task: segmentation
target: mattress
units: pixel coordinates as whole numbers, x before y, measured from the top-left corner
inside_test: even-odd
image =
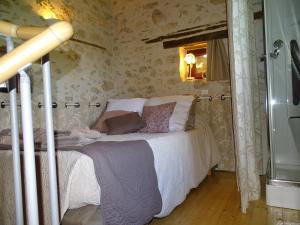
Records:
[[[152,148],[154,156],[155,168],[157,174],[159,190],[162,198],[162,211],[155,217],[162,217],[166,216],[177,206],[184,200],[191,189],[197,187],[201,181],[205,178],[209,170],[219,162],[220,156],[215,140],[210,129],[206,124],[203,124],[196,129],[185,132],[178,132],[151,134],[138,133],[123,135],[102,135],[100,141],[146,140]],[[85,155],[75,151],[57,151],[59,193],[60,213],[61,219],[69,207],[72,209],[91,204],[97,205],[101,204],[100,188],[95,175],[92,159]],[[12,173],[11,152],[7,151],[0,151],[0,163],[1,167],[0,180],[0,224],[15,224],[14,213],[13,184]],[[38,175],[39,179],[41,201],[44,224],[50,224],[50,213],[48,181],[47,157],[46,152],[39,152],[37,155],[37,163],[40,167]]]

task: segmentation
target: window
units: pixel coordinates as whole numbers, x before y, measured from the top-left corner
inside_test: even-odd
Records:
[[[198,43],[188,44],[181,47],[181,54],[184,54],[183,62],[180,63],[184,63],[184,71],[181,71],[181,73],[184,73],[185,79],[183,80],[205,80],[207,76],[207,42],[200,42]],[[189,59],[185,56],[190,56],[194,60],[187,60]]]

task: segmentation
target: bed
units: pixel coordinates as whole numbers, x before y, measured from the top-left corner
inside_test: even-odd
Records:
[[[195,123],[195,97],[191,95],[178,95],[149,98],[113,99],[109,100],[104,111],[90,128],[86,130],[76,129],[69,131],[58,131],[55,141],[56,148],[59,194],[60,218],[62,219],[68,209],[74,209],[89,205],[101,205],[101,213],[104,221],[114,224],[134,224],[143,224],[148,222],[154,217],[165,217],[178,205],[184,200],[191,189],[197,187],[207,174],[209,170],[219,162],[220,157],[215,140],[208,125],[204,122]],[[0,151],[0,163],[1,167],[0,180],[0,224],[15,225],[14,206],[12,155],[11,151]],[[36,157],[39,205],[42,224],[50,225],[50,215],[47,155],[45,151],[36,151]],[[41,148],[46,145],[43,129],[34,130],[35,141],[41,143]],[[81,145],[77,148],[74,139],[78,140]],[[136,146],[128,143],[143,143]],[[156,205],[155,209],[149,206]],[[2,139],[6,135],[1,135]]]
[[[219,162],[220,156],[218,149],[210,129],[205,123],[200,123],[196,129],[185,132],[185,131],[151,134],[137,133],[121,135],[107,135],[103,134],[100,139],[102,141],[111,141],[138,140],[142,139],[147,141],[152,148],[159,189],[162,199],[162,211],[155,217],[162,217],[166,216],[178,205],[183,202],[190,190],[198,186],[201,181],[205,178],[209,170]],[[67,209],[72,209],[91,204],[97,205],[101,204],[100,199],[100,188],[97,182],[92,161],[88,156],[76,151],[58,151],[57,156],[59,187],[60,217],[62,218]],[[10,225],[15,224],[14,213],[14,208],[12,168],[12,155],[10,151],[0,151],[0,163],[1,167],[0,180],[0,224]],[[46,152],[37,152],[38,178],[39,189],[40,204],[43,217],[44,225],[50,224],[50,214],[48,182],[47,163]]]

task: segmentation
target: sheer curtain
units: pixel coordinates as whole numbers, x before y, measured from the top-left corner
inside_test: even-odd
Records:
[[[261,172],[259,169],[259,163],[262,152],[262,148],[260,140],[260,133],[255,131],[259,128],[260,119],[258,115],[260,112],[256,110],[259,105],[258,86],[257,81],[258,77],[257,68],[257,57],[255,47],[254,22],[253,13],[253,0],[228,0],[228,20],[229,36],[231,77],[234,124],[237,172],[238,183],[241,196],[241,210],[245,213],[250,200],[255,200],[260,198],[260,184],[259,175]]]
[[[216,39],[212,40],[207,41],[207,79],[208,81],[219,80],[228,80],[229,78],[229,67],[228,56],[224,43],[223,39]]]

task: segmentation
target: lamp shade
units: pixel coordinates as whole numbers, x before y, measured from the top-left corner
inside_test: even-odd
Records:
[[[185,57],[184,60],[187,64],[195,64],[196,63],[196,59],[194,54],[190,53],[188,53],[188,55],[187,53]]]

